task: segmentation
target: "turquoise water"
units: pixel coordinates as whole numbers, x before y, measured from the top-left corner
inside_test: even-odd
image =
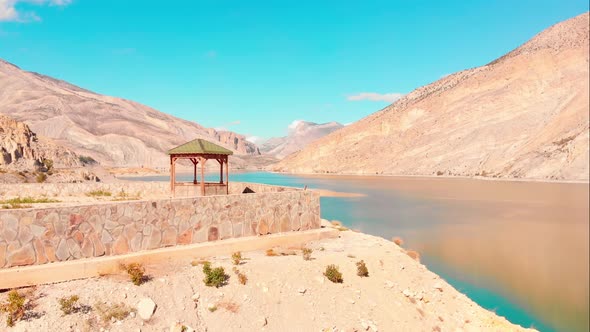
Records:
[[[245,172],[230,175],[230,181],[253,182],[275,185],[316,188],[348,193],[361,193],[364,197],[321,197],[321,217],[330,220],[339,220],[348,227],[388,239],[398,235],[404,239],[405,247],[418,250],[425,265],[480,305],[524,327],[533,327],[541,331],[588,331],[588,325],[588,301],[588,258],[588,236],[575,237],[570,234],[588,233],[588,185],[574,185],[483,181],[459,179],[325,176],[299,176],[261,172]],[[551,253],[545,253],[546,247],[538,247],[544,240],[569,243],[561,248],[551,248]],[[144,177],[139,180],[169,180],[165,177]],[[191,176],[178,176],[179,181],[191,181]],[[217,180],[217,175],[211,175],[210,180]],[[502,256],[504,250],[510,254]]]

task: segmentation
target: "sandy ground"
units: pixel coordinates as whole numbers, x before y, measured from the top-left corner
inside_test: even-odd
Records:
[[[204,286],[202,266],[191,266],[192,258],[146,267],[151,280],[140,286],[133,285],[124,273],[85,280],[79,280],[19,290],[29,293],[31,311],[27,320],[18,322],[11,331],[174,331],[183,325],[196,331],[468,331],[517,331],[522,329],[480,307],[418,262],[409,257],[404,250],[392,242],[376,237],[351,231],[342,231],[339,238],[310,243],[306,246],[313,249],[312,260],[305,261],[297,248],[287,249],[276,248],[275,252],[293,255],[267,256],[265,252],[243,252],[244,260],[237,268],[249,278],[246,285],[241,285],[232,270],[234,266],[229,256],[208,258],[214,266],[222,266],[231,277],[226,285],[219,288]],[[58,304],[58,298],[77,294],[80,298],[79,304],[92,307],[97,303],[123,303],[135,309],[142,298],[151,298],[157,306],[152,318],[145,320],[135,313],[120,321],[102,322],[95,309],[63,316]],[[343,283],[333,283],[322,276],[327,264],[337,264],[343,275]],[[369,277],[357,277],[355,263],[363,259],[369,271]],[[0,301],[5,301],[7,296],[0,293]]]

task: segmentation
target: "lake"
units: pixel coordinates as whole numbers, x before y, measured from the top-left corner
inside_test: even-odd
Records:
[[[494,311],[514,323],[544,331],[588,331],[589,325],[589,184],[494,181],[466,179],[402,177],[318,176],[300,176],[259,172],[230,173],[230,181],[238,181],[323,189],[341,192],[365,194],[363,197],[321,197],[322,218],[338,220],[348,227],[388,239],[397,236],[403,238],[405,248],[418,251],[424,264],[483,307]],[[157,181],[169,181],[167,176],[136,178],[132,180]],[[193,180],[191,175],[177,177],[183,181]]]

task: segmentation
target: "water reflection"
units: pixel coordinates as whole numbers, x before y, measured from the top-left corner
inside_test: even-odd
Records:
[[[349,227],[390,239],[394,236],[402,236],[408,248],[418,250],[429,267],[446,278],[456,287],[465,292],[478,303],[523,326],[534,326],[544,331],[587,331],[589,303],[589,228],[588,185],[520,182],[481,181],[462,179],[325,176],[295,176],[264,173],[243,173],[231,175],[232,180],[320,188],[336,191],[363,193],[366,197],[323,197],[321,206],[323,218],[340,220]]]

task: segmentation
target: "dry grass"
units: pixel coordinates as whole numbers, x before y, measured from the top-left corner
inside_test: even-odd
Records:
[[[332,264],[327,266],[324,275],[326,278],[334,283],[342,283],[343,281],[342,274],[339,270],[338,266]]]
[[[311,255],[313,251],[312,249],[308,248],[302,248],[302,253],[303,259],[307,261],[311,260]]]
[[[420,262],[420,255],[417,251],[411,250],[407,250],[406,253],[408,256],[417,261]]]
[[[210,262],[206,260],[195,260],[191,261],[191,266],[197,266],[202,265],[206,263],[209,263],[210,265]]]
[[[7,315],[6,323],[8,327],[12,327],[16,322],[20,320],[24,317],[26,308],[25,305],[26,296],[21,294],[17,290],[13,290],[8,293],[8,297],[7,302],[0,304],[0,312],[4,312],[8,314]]]
[[[129,316],[130,312],[135,312],[135,309],[129,307],[123,303],[115,304],[106,304],[99,302],[94,305],[94,308],[99,315],[103,322],[106,323],[110,322],[113,318],[116,320],[122,320]]]
[[[217,302],[217,307],[222,308],[228,311],[233,313],[237,313],[239,310],[239,304],[229,301],[222,301],[218,303]]]
[[[237,251],[239,252],[234,252],[231,257],[232,257],[232,261],[234,265],[239,265],[242,260],[242,257],[241,252]]]
[[[248,280],[247,276],[243,273],[242,273],[235,267],[234,266],[233,271],[236,275],[238,277],[238,281],[243,285],[246,285]]]
[[[63,297],[58,300],[58,302],[60,305],[60,310],[62,311],[64,315],[68,315],[76,311],[77,307],[77,302],[79,301],[79,297],[77,295],[73,295],[69,297]]]
[[[5,200],[0,200],[0,206],[4,209],[13,209],[26,208],[30,208],[31,206],[30,204],[53,203],[61,202],[59,200],[51,199],[44,197],[40,198],[26,197],[18,197],[14,198]]]
[[[368,277],[369,275],[369,273],[365,263],[363,260],[356,262],[357,270],[357,275],[361,277]]]
[[[331,224],[336,227],[340,227],[342,226],[342,222],[336,220],[332,220],[334,221],[331,221]]]
[[[103,197],[112,196],[112,193],[108,191],[102,190],[95,190],[86,193],[86,196],[93,197]]]
[[[126,265],[122,264],[121,267],[123,269],[127,272],[130,278],[134,285],[138,286],[148,281],[149,278],[145,275],[145,269],[141,263],[133,263]]]

